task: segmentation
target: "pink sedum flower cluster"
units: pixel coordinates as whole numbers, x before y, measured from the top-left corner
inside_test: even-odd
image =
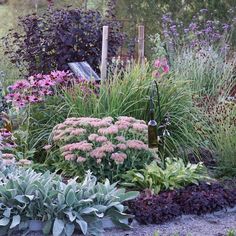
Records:
[[[101,119],[88,117],[72,118],[68,118],[62,123],[55,126],[52,132],[52,140],[55,146],[61,147],[60,148],[61,153],[65,160],[71,161],[75,161],[84,165],[88,165],[91,161],[97,164],[102,163],[105,165],[109,163],[117,165],[122,165],[126,160],[134,158],[138,158],[140,152],[149,152],[147,144],[147,126],[145,121],[136,119],[132,117],[119,116],[116,121],[111,117],[106,117]]]

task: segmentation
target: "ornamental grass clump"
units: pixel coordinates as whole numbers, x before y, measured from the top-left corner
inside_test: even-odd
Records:
[[[145,121],[136,119],[132,117],[119,116],[116,121],[111,117],[106,117],[101,119],[97,118],[84,117],[76,118],[68,118],[62,123],[55,126],[52,132],[52,140],[55,146],[59,148],[61,155],[65,161],[73,162],[78,172],[83,176],[86,170],[90,169],[95,174],[102,179],[109,178],[111,181],[118,180],[120,175],[133,168],[139,169],[143,167],[145,163],[149,163],[153,160],[151,152],[148,148],[147,143],[147,126]],[[45,149],[49,150],[50,146],[46,146]]]

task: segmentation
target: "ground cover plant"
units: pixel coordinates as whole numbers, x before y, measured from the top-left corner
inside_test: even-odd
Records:
[[[97,182],[96,178],[88,171],[83,182],[77,183],[75,178],[67,183],[63,183],[61,177],[47,172],[43,174],[37,173],[30,169],[27,170],[11,166],[5,168],[1,171],[0,198],[0,213],[3,217],[0,221],[0,235],[3,235],[19,231],[22,232],[27,232],[30,220],[38,220],[43,222],[43,234],[48,236],[51,232],[54,236],[65,235],[72,235],[77,229],[85,235],[89,233],[93,235],[100,235],[103,231],[102,218],[107,217],[111,218],[114,223],[120,226],[129,227],[125,219],[132,217],[124,212],[126,208],[121,202],[130,200],[137,196],[137,192],[127,192],[123,189],[117,189],[115,184],[111,184],[107,179],[104,184]]]
[[[185,214],[195,214],[199,215],[209,213],[223,209],[227,207],[231,207],[235,206],[236,200],[235,190],[224,189],[222,186],[217,183],[205,184],[207,183],[201,183],[198,185],[191,185],[181,189],[172,191],[165,191],[157,195],[153,195],[148,191],[143,193],[136,199],[128,203],[130,213],[134,214],[136,218],[140,223],[145,224],[159,224],[172,219],[180,215]]]

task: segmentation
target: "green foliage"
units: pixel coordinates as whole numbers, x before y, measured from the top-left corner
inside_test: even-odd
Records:
[[[201,98],[205,96],[211,97],[212,96],[218,96],[223,88],[226,96],[229,88],[232,84],[235,64],[233,60],[232,63],[228,63],[225,56],[219,52],[215,50],[211,49],[201,50],[197,52],[191,49],[189,50],[182,49],[178,54],[175,59],[173,63],[173,68],[175,79],[179,80],[183,80],[187,81],[192,92],[196,98]]]
[[[132,170],[128,171],[123,177],[125,183],[123,183],[124,186],[137,188],[142,190],[147,188],[151,190],[157,195],[160,191],[177,189],[188,185],[189,184],[198,184],[200,180],[208,179],[206,171],[202,163],[194,164],[188,163],[186,166],[182,159],[174,159],[166,158],[164,167],[160,167],[157,162],[153,162],[149,165],[147,165],[142,171]]]
[[[234,176],[236,173],[236,126],[235,122],[236,112],[236,104],[233,102],[223,101],[210,108],[212,109],[206,114],[211,116],[209,116],[210,121],[213,128],[212,130],[211,137],[218,162],[218,169],[220,170],[219,175]]]
[[[147,121],[149,120],[149,105],[150,89],[153,79],[151,66],[147,65],[141,68],[137,65],[134,65],[122,73],[118,73],[108,81],[103,81],[100,87],[100,91],[99,96],[93,94],[89,97],[84,98],[80,89],[75,89],[73,93],[69,92],[65,94],[65,102],[70,109],[70,115],[75,117],[88,116],[102,117],[107,116],[117,117],[123,115],[130,116]],[[187,153],[187,149],[193,149],[200,145],[202,138],[201,139],[202,134],[197,131],[196,126],[201,119],[200,113],[193,107],[191,90],[189,91],[188,83],[182,80],[177,80],[170,75],[170,78],[163,79],[159,84],[161,110],[161,114],[158,113],[157,104],[155,108],[156,117],[161,118],[157,121],[163,121],[165,116],[169,115],[171,119],[171,124],[168,128],[171,136],[166,138],[166,144],[161,154],[174,155],[177,149],[184,149]]]
[[[76,227],[80,229],[84,235],[88,233],[99,236],[103,229],[101,218],[108,217],[116,224],[124,227],[128,227],[125,219],[132,217],[124,213],[126,209],[121,203],[134,198],[139,194],[136,192],[127,192],[123,189],[118,189],[106,179],[105,184],[98,183],[95,177],[88,172],[82,183],[77,183],[75,179],[69,180],[67,184],[63,183],[61,177],[47,172],[43,174],[39,174],[29,169],[11,169],[11,172],[6,170],[1,172],[0,197],[1,203],[0,210],[3,217],[0,221],[0,235],[4,235],[5,233],[9,233],[19,226],[19,229],[27,230],[29,220],[38,220],[45,222],[44,227],[44,234],[53,234],[53,236],[62,235],[72,235]]]

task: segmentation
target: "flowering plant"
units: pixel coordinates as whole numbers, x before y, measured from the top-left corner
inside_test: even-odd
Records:
[[[117,180],[120,175],[133,168],[141,169],[145,163],[149,163],[153,160],[153,156],[146,143],[147,141],[147,126],[143,120],[138,120],[132,117],[120,116],[115,122],[112,117],[106,117],[101,119],[85,117],[77,118],[68,118],[62,123],[55,126],[52,132],[52,140],[56,147],[60,147],[61,154],[64,160],[74,163],[81,174],[84,174],[86,170],[90,169],[94,173],[101,178],[108,178],[112,181]],[[44,148],[49,151],[52,147],[48,145]]]
[[[15,107],[22,108],[28,104],[32,104],[41,102],[45,100],[47,96],[55,95],[57,91],[62,88],[67,88],[73,86],[71,85],[80,84],[81,89],[85,92],[88,92],[89,86],[84,85],[88,82],[81,78],[77,78],[72,75],[69,71],[53,71],[49,74],[38,74],[31,76],[26,80],[18,80],[12,85],[8,87],[10,93],[5,96],[7,102],[11,102]]]
[[[167,59],[164,57],[165,58],[160,58],[156,60],[155,59],[154,66],[156,68],[153,72],[153,77],[158,78],[160,78],[166,74],[168,74],[170,70],[170,67],[169,67]]]
[[[220,46],[221,52],[228,52],[229,46],[226,40],[231,28],[233,28],[235,23],[235,17],[228,24],[220,21],[215,21],[213,14],[208,11],[208,9],[201,9],[194,17],[193,15],[192,21],[187,25],[180,21],[173,20],[171,12],[163,15],[162,20],[162,25],[165,42],[166,42],[170,51],[175,51],[179,49],[183,46],[189,48],[193,48],[197,50],[202,49],[207,49],[211,48],[215,46]]]

